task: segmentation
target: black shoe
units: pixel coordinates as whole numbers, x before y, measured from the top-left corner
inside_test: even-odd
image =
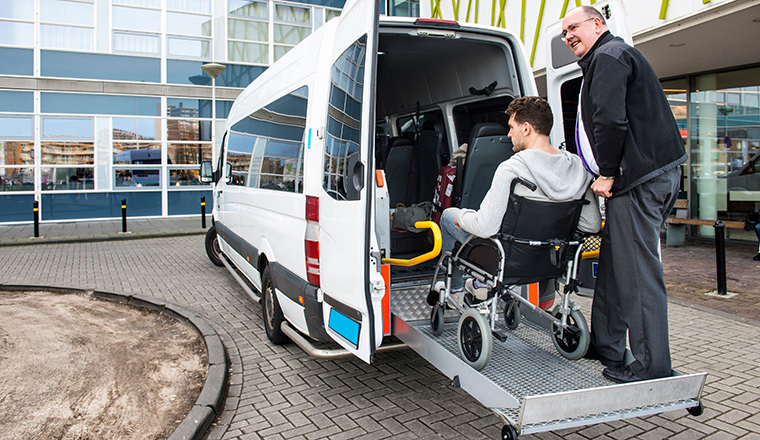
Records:
[[[625,383],[629,383],[644,380],[634,374],[631,369],[629,365],[621,369],[609,368],[605,368],[602,372],[603,376],[608,379],[614,382],[622,384]]]
[[[617,369],[623,369],[624,365],[623,361],[616,361],[610,360],[600,355],[596,350],[593,345],[589,345],[589,347],[584,357],[584,358],[592,360],[597,360],[605,366],[610,368]]]
[[[753,257],[753,260],[758,261],[760,260],[760,253],[759,253]]]

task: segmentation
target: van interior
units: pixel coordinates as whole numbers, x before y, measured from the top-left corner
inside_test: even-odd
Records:
[[[505,39],[459,32],[457,38],[423,37],[408,28],[381,28],[378,43],[376,94],[376,114],[377,120],[375,154],[376,168],[384,170],[392,210],[399,205],[409,206],[433,199],[439,170],[450,163],[453,151],[465,143],[469,144],[462,169],[457,171],[458,189],[453,206],[477,209],[490,186],[493,175],[498,165],[512,155],[512,144],[508,136],[508,117],[503,113],[513,98],[521,93],[511,48]],[[415,233],[393,229],[391,233],[391,257],[406,258],[427,252],[433,247],[427,231]],[[436,260],[409,268],[393,266],[392,271],[394,282],[432,275]]]

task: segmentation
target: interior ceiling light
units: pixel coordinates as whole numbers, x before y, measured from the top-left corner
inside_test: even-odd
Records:
[[[674,43],[670,44],[670,47],[680,47],[685,45],[685,43]]]

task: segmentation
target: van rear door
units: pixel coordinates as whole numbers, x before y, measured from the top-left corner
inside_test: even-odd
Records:
[[[342,346],[366,362],[370,363],[378,341],[382,336],[382,326],[378,339],[377,321],[373,308],[373,291],[370,273],[370,237],[374,236],[374,224],[371,220],[373,183],[371,179],[372,151],[374,136],[374,77],[378,28],[378,2],[373,0],[348,1],[342,10],[332,44],[326,49],[331,55],[330,74],[326,84],[329,88],[327,115],[324,127],[324,165],[323,194],[319,199],[319,273],[323,299],[323,316],[327,333]]]
[[[553,109],[554,124],[550,137],[552,145],[558,146],[565,141],[568,151],[577,153],[574,139],[575,125],[582,73],[577,63],[579,59],[566,45],[561,36],[563,22],[559,21],[548,26],[546,30],[547,57],[546,64],[547,99]],[[633,45],[632,36],[628,26],[627,16],[622,0],[608,0],[599,2],[593,5],[604,16],[611,33],[624,39],[629,45]]]

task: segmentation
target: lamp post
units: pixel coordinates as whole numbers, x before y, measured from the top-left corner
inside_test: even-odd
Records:
[[[202,70],[212,78],[212,125],[211,129],[212,135],[212,152],[215,147],[216,127],[216,112],[215,99],[216,95],[215,88],[215,78],[219,75],[225,70],[226,70],[226,66],[216,63],[206,63],[201,66]],[[199,163],[202,162],[202,157],[199,157]]]

